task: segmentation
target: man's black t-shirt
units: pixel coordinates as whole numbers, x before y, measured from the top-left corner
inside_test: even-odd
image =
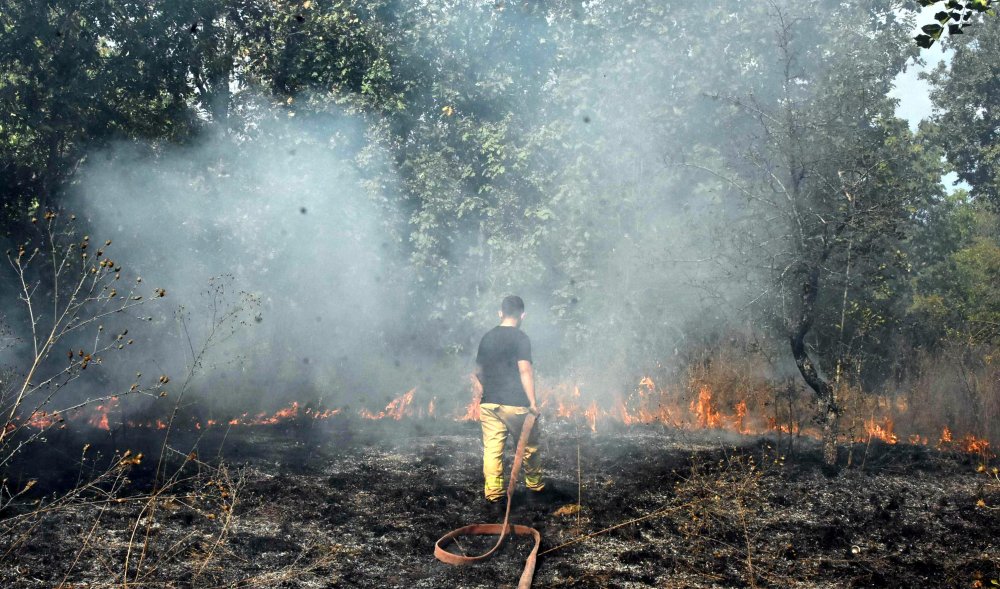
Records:
[[[497,326],[484,335],[479,346],[476,362],[481,368],[481,380],[483,387],[482,402],[514,406],[529,407],[529,401],[520,380],[520,374],[517,363],[521,360],[531,361],[531,349],[529,337],[517,327]]]

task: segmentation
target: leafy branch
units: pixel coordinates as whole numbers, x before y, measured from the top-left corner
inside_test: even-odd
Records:
[[[964,34],[963,29],[973,23],[973,17],[978,14],[996,15],[993,9],[994,0],[970,0],[966,2],[960,2],[956,0],[918,0],[919,4],[924,7],[942,4],[942,9],[933,16],[937,22],[921,27],[922,33],[915,37],[916,44],[925,49],[930,47],[943,36],[946,26],[949,35]]]

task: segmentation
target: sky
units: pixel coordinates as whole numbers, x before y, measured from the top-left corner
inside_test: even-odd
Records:
[[[919,79],[920,73],[932,70],[943,61],[947,63],[950,59],[950,53],[943,50],[941,43],[935,43],[931,48],[922,50],[919,62],[910,61],[906,70],[896,77],[893,90],[889,95],[899,100],[896,110],[896,115],[908,121],[911,130],[916,130],[920,122],[932,115],[932,106],[929,94],[930,86],[925,80]],[[933,14],[937,7],[931,6],[922,9],[921,14],[917,17],[913,35],[919,34],[919,27],[933,21]],[[960,188],[968,189],[967,185],[958,182],[957,175],[952,172],[942,177],[942,182],[949,192]]]
[[[940,63],[949,59],[950,55],[943,51],[940,44],[935,44],[930,49],[921,51],[922,63],[910,63],[906,71],[896,77],[894,90],[889,94],[898,99],[899,103],[896,110],[898,116],[907,120],[912,130],[916,130],[920,121],[930,116],[932,108],[929,93],[929,85],[926,81],[918,79],[920,73],[934,69]]]

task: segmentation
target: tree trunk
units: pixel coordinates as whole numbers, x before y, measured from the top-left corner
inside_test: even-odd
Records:
[[[791,326],[789,339],[792,353],[799,371],[803,378],[818,397],[818,415],[823,434],[823,455],[826,466],[835,467],[837,463],[837,429],[839,414],[834,387],[820,375],[818,369],[806,350],[805,338],[812,326],[814,317],[814,305],[818,293],[819,279],[819,266],[811,269],[803,282],[801,297],[801,313]]]

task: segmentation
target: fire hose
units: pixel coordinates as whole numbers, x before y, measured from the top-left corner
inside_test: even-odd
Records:
[[[525,418],[519,438],[508,484],[506,498],[506,510],[502,524],[474,524],[462,527],[449,532],[443,536],[435,543],[434,554],[437,559],[450,565],[464,565],[484,560],[498,550],[507,535],[532,536],[534,540],[534,545],[527,559],[518,584],[518,589],[529,589],[532,582],[542,535],[535,529],[524,525],[509,524],[511,505],[515,487],[523,459],[524,449],[536,419],[535,414],[529,413]],[[464,535],[499,535],[497,542],[489,551],[477,556],[458,555],[444,549],[442,545]]]

